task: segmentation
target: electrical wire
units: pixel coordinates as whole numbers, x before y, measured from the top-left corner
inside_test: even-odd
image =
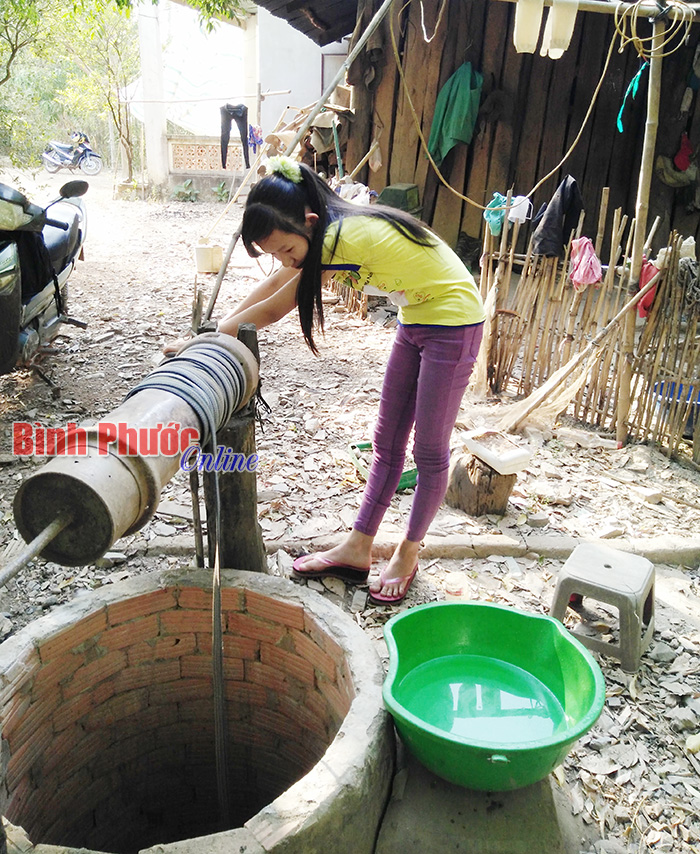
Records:
[[[524,198],[531,198],[537,190],[559,170],[572,154],[581,137],[591,115],[606,76],[617,39],[621,39],[618,52],[622,53],[627,44],[633,43],[639,54],[654,37],[642,38],[637,35],[637,23],[641,8],[647,0],[639,0],[633,6],[624,8],[620,14],[623,4],[619,3],[615,10],[615,29],[608,50],[604,66],[579,130],[571,145],[557,165],[534,185]],[[431,155],[415,108],[409,90],[398,49],[394,24],[394,17],[390,15],[390,34],[394,56],[405,97],[411,112],[421,145],[430,164],[439,180],[451,193],[479,210],[506,210],[508,206],[490,207],[474,200],[452,187],[442,173]],[[694,14],[692,9],[683,0],[670,0],[666,8],[660,11],[660,14],[668,14],[669,9],[676,9],[680,16],[674,16],[674,22],[660,46],[664,49],[676,36],[683,27],[684,33],[682,40],[672,49],[660,55],[667,56],[679,49],[687,37]],[[407,0],[398,13],[399,18],[413,0]],[[627,26],[631,35],[626,35]]]

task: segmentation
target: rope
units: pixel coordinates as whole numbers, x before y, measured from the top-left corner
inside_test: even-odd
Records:
[[[196,413],[200,422],[200,444],[202,448],[215,441],[216,431],[230,420],[232,416],[240,407],[245,391],[245,376],[241,366],[234,357],[220,346],[206,342],[202,342],[188,348],[185,352],[158,367],[134,387],[127,395],[127,399],[147,388],[167,391],[188,403]]]
[[[669,0],[664,8],[659,5],[659,12],[654,18],[668,17],[671,9],[676,11],[672,23],[665,32],[664,37],[654,49],[654,36],[640,37],[637,31],[637,24],[640,14],[647,20],[650,13],[641,11],[641,5],[644,0],[639,0],[634,5],[623,8],[621,3],[615,9],[614,18],[615,32],[620,38],[620,45],[619,52],[622,53],[628,44],[632,44],[640,58],[644,60],[648,59],[653,47],[655,58],[663,58],[669,56],[682,47],[690,33],[690,28],[694,18],[694,12],[689,5],[681,0]],[[667,51],[662,50],[674,40],[681,30],[683,31],[678,44]],[[629,35],[626,33],[629,25]]]
[[[147,388],[165,390],[185,401],[196,413],[200,422],[200,446],[217,452],[217,431],[228,422],[241,405],[246,389],[244,371],[232,354],[215,344],[202,342],[189,347],[185,352],[160,366],[132,389],[127,398]],[[213,472],[216,540],[212,584],[212,653],[216,774],[220,818],[223,828],[230,828],[230,806],[226,741],[226,708],[224,686],[220,559],[221,507],[218,472]]]
[[[615,30],[612,37],[602,72],[579,130],[571,145],[557,165],[534,185],[524,198],[531,198],[538,189],[561,168],[571,155],[579,141],[591,115],[606,76],[617,38],[621,41],[618,52],[622,52],[628,43],[633,43],[639,52],[652,38],[639,38],[636,31],[639,8],[645,0],[638,0],[633,7],[626,7],[619,16],[620,3],[615,11]],[[408,87],[398,49],[393,14],[390,18],[390,33],[393,51],[406,101],[409,105],[421,145],[433,170],[442,184],[457,197],[480,210],[486,210],[489,205],[484,205],[461,193],[450,185],[431,156]],[[693,10],[681,0],[670,0],[668,6],[659,14],[667,14],[671,8],[678,9],[682,18],[675,17],[673,25],[668,30],[669,34],[659,47],[664,48],[678,32],[681,27],[685,28],[684,40],[688,36],[693,17]],[[683,45],[683,40],[672,49],[660,55],[668,56]],[[400,17],[413,0],[407,0],[398,13]],[[626,20],[628,23],[631,36],[626,35]],[[507,206],[490,208],[494,210],[506,210]]]
[[[439,11],[434,28],[433,34],[430,36],[427,35],[425,20],[425,10],[423,0],[420,0],[421,25],[424,41],[429,44],[434,39],[436,35],[443,17],[444,12],[447,5],[447,0],[443,0],[442,4]]]

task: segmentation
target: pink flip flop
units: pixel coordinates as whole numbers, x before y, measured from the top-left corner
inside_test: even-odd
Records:
[[[297,576],[310,578],[333,577],[338,578],[348,583],[361,584],[367,581],[369,574],[369,567],[364,569],[337,563],[317,555],[311,555],[307,554],[299,557],[293,563],[293,570]],[[323,565],[323,569],[304,569],[303,564],[308,557],[313,557]]]
[[[370,601],[376,604],[396,604],[402,601],[406,596],[415,578],[418,568],[418,564],[416,564],[411,574],[407,577],[403,593],[397,596],[384,596],[380,593],[375,593],[370,590],[368,595]],[[388,583],[393,581],[397,581],[400,579],[385,579],[380,573],[380,580],[383,586]]]

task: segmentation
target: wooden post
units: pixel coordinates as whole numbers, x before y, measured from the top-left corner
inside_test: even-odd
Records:
[[[653,38],[650,59],[647,105],[647,114],[640,172],[635,210],[636,225],[631,260],[631,271],[628,292],[628,299],[638,290],[646,233],[650,189],[653,172],[653,162],[658,126],[662,65],[661,46],[664,40],[665,20],[658,18],[653,21]],[[631,403],[632,360],[634,356],[636,312],[629,312],[625,322],[621,358],[620,384],[616,417],[616,436],[619,447],[626,443],[628,432],[627,424]]]
[[[221,531],[219,560],[221,567],[260,572],[267,571],[265,548],[257,515],[257,483],[256,472],[244,470],[219,473],[219,482]],[[231,448],[234,452],[247,458],[256,453],[255,432],[255,396],[245,407],[235,414],[229,423],[219,431],[217,438],[218,445]],[[215,473],[204,472],[204,489],[207,518],[209,561],[213,567],[216,542]],[[251,324],[241,324],[237,338],[248,347],[259,361],[259,356],[255,326]]]
[[[502,475],[482,460],[471,454],[465,454],[454,459],[451,465],[446,500],[449,505],[463,510],[474,517],[490,514],[502,515],[506,514],[509,498],[517,478],[516,474]]]

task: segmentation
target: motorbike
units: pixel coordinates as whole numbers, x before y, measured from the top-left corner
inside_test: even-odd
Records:
[[[68,280],[78,258],[83,258],[83,246],[87,231],[86,208],[81,197],[89,190],[87,181],[73,180],[61,187],[59,196],[44,208],[30,202],[25,195],[0,182],[0,374],[7,374],[20,364],[29,364],[54,338],[63,323],[85,328],[88,324],[67,315]]]
[[[78,168],[87,175],[92,176],[97,175],[102,169],[102,156],[91,149],[89,140],[86,134],[76,131],[71,136],[72,143],[65,144],[54,141],[49,142],[41,156],[42,162],[46,171],[52,174],[63,168],[67,168],[72,171]]]

